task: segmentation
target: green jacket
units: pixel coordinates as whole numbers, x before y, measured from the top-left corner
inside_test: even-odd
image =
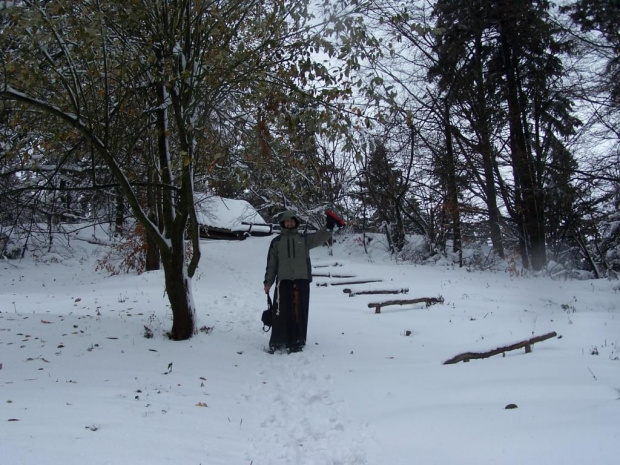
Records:
[[[306,279],[312,282],[311,263],[309,253],[310,249],[320,246],[328,240],[333,233],[324,227],[316,233],[305,236],[300,235],[297,229],[282,229],[281,234],[272,240],[268,252],[267,263],[264,281],[264,286],[271,286],[277,280],[285,280]]]

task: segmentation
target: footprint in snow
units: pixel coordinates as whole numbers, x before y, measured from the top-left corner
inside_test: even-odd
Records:
[[[364,426],[353,423],[347,416],[345,399],[333,392],[331,375],[313,371],[307,367],[311,363],[308,355],[300,354],[291,364],[288,358],[284,367],[281,362],[272,364],[271,370],[262,371],[267,377],[274,370],[279,370],[274,378],[266,385],[265,398],[271,395],[267,405],[271,407],[258,413],[265,413],[265,418],[257,421],[262,429],[261,433],[251,441],[251,446],[247,453],[248,460],[255,463],[308,465],[317,463],[326,464],[366,464],[365,439],[368,435]]]

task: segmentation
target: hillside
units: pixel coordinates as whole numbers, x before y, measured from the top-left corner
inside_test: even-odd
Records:
[[[350,286],[318,286],[345,280],[333,277],[316,277],[311,291],[309,339],[304,353],[267,355],[263,350],[269,340],[258,321],[267,301],[261,288],[269,237],[236,242],[202,241],[202,261],[193,285],[200,332],[188,342],[170,342],[164,335],[171,325],[161,272],[113,276],[94,270],[106,248],[75,239],[71,258],[65,253],[0,264],[0,464],[215,464],[275,465],[330,464],[544,464],[617,463],[620,440],[620,313],[618,281],[557,281],[459,269],[449,265],[417,266],[389,261],[377,240],[370,256],[364,254],[356,238],[340,239],[331,252],[326,246],[312,252],[315,273],[347,275],[381,282]],[[535,345],[531,353],[519,350],[482,360],[445,366],[442,362],[461,352],[489,350],[554,331],[559,336]],[[444,303],[427,307],[422,304],[386,307],[377,315],[366,304],[380,300],[442,296]],[[408,295],[346,295],[342,289],[409,289]]]

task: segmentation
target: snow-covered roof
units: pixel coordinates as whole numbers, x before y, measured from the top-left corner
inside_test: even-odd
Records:
[[[198,223],[203,226],[210,228],[215,228],[237,232],[249,232],[251,227],[252,231],[269,233],[270,229],[268,225],[262,226],[255,225],[260,224],[264,225],[265,221],[259,213],[246,201],[226,198],[202,193],[197,193],[195,196],[195,206],[197,215]]]

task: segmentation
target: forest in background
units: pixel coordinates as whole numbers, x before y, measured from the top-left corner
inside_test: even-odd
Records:
[[[332,1],[260,0],[0,0],[0,255],[9,259],[56,248],[65,223],[110,224],[110,241],[129,241],[131,254],[140,255],[146,270],[163,269],[174,318],[171,339],[188,339],[195,329],[190,282],[200,259],[199,228],[193,201],[196,191],[249,201],[270,222],[284,209],[295,208],[308,223],[320,227],[326,206],[343,214],[351,231],[383,233],[395,258],[425,263],[449,254],[460,265],[489,268],[509,264],[520,269],[563,276],[616,277],[620,268],[620,6],[617,0],[538,1],[480,0],[342,0]],[[425,237],[425,249],[408,247],[411,236]]]

